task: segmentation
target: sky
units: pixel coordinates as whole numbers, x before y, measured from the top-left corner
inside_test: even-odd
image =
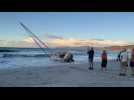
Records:
[[[80,46],[92,44],[93,45],[120,45],[134,43],[134,38],[133,40],[134,34],[134,12],[0,12],[0,46],[14,46],[19,47],[17,46],[24,47],[35,46],[35,45],[34,41],[30,38],[24,29],[20,26],[19,21],[23,22],[26,26],[42,40],[50,46]]]

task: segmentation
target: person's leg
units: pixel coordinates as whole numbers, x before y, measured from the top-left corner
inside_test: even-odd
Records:
[[[105,72],[106,70],[106,66],[102,66],[102,71]]]
[[[127,73],[128,67],[126,66],[124,66],[124,70],[125,76]]]
[[[102,68],[103,73],[104,72],[106,71],[106,67],[104,65]]]
[[[94,62],[93,64],[93,59],[91,59],[91,66],[93,70],[93,66]]]
[[[89,61],[89,69],[92,70],[92,63],[90,58]]]
[[[120,75],[122,71],[122,64],[120,62]]]
[[[91,59],[90,60],[90,68],[92,68]]]
[[[128,62],[125,62],[124,67],[124,73],[126,76],[128,69]]]
[[[91,61],[91,66],[93,70],[93,58]]]
[[[105,71],[107,71],[107,66],[105,66]]]
[[[105,66],[105,71],[107,71],[107,61],[106,59]]]
[[[90,59],[88,59],[88,62],[90,68]]]
[[[134,65],[133,67],[131,67],[133,77],[134,75]]]
[[[101,66],[101,71],[103,71],[103,66]]]
[[[91,68],[91,64],[90,59],[88,59],[89,63],[89,71]]]
[[[102,62],[102,71],[106,71],[106,68],[107,62],[108,61],[104,60]]]
[[[105,68],[104,61],[102,61],[101,66],[101,70],[104,71],[104,66]]]
[[[134,74],[134,65],[132,68],[133,76]]]
[[[130,62],[131,72],[132,70],[132,74],[134,77],[134,62]]]
[[[92,69],[92,62],[90,60],[90,69]]]
[[[124,74],[124,70],[122,62],[120,64],[120,74],[118,75],[123,75]]]
[[[127,67],[124,65],[122,66],[123,72],[121,73],[125,76],[127,71]]]
[[[92,63],[90,61],[90,65],[89,69],[92,70],[93,68],[92,67]]]
[[[101,71],[103,71],[103,60],[101,63]]]

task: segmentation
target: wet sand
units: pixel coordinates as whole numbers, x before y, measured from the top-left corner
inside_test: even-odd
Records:
[[[131,72],[130,67],[127,74],[128,75],[124,77],[122,76],[118,76],[120,68],[118,63],[114,61],[108,61],[107,71],[106,72],[102,72],[101,69],[99,61],[94,64],[94,70],[88,70],[89,65],[87,63],[83,64],[68,64],[53,66],[45,66],[25,67],[10,69],[0,69],[0,87],[133,87],[134,85],[134,78],[132,75],[131,77]]]

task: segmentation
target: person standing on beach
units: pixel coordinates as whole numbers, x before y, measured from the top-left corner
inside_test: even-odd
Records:
[[[120,51],[117,57],[117,61],[116,59],[117,62],[121,62],[121,51]]]
[[[134,75],[134,48],[133,47],[131,54],[130,65],[132,72],[133,77]]]
[[[121,67],[121,71],[119,75],[122,76],[126,76],[127,71],[128,67],[128,53],[126,49],[124,49],[121,54],[121,61],[120,65]]]
[[[101,67],[102,71],[106,71],[107,65],[107,54],[106,50],[103,50],[101,57],[102,61],[101,63]]]
[[[89,47],[87,52],[88,56],[89,66],[89,70],[93,70],[93,64],[94,54],[94,50],[92,46],[90,50]]]

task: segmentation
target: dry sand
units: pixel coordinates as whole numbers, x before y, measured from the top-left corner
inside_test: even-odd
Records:
[[[102,72],[100,69],[100,63],[98,62],[95,63],[94,69],[93,71],[89,71],[88,68],[89,65],[85,63],[86,64],[67,64],[56,66],[50,66],[46,67],[45,65],[43,66],[29,67],[25,67],[10,69],[1,69],[0,72],[0,87],[133,87],[134,85],[134,77],[130,75],[132,74],[131,73],[130,68],[127,75],[128,76],[122,77],[124,76],[118,76],[119,72],[119,68],[120,68],[118,63],[114,61],[109,61],[108,64],[108,69],[106,72]]]

